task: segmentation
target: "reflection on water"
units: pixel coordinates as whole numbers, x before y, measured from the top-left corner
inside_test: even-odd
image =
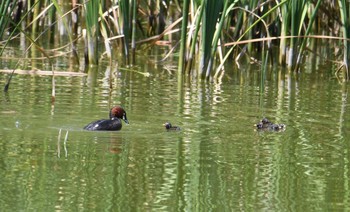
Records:
[[[349,148],[348,87],[327,76],[319,76],[304,73],[300,76],[269,70],[261,90],[260,72],[253,67],[226,73],[222,81],[218,83],[193,79],[179,83],[176,74],[144,65],[143,71],[150,73],[150,77],[131,71],[124,71],[109,67],[84,77],[56,77],[56,103],[51,106],[51,77],[15,75],[9,93],[1,95],[0,114],[0,155],[1,183],[0,202],[4,210],[97,210],[110,209],[114,211],[154,210],[159,211],[183,210],[188,211],[200,211],[213,210],[218,211],[237,210],[290,211],[349,210]],[[93,120],[108,117],[109,108],[116,104],[124,105],[131,125],[124,125],[121,132],[83,132],[82,127]],[[272,121],[287,125],[285,132],[256,132],[253,126],[263,117],[268,117]],[[167,132],[161,124],[167,121],[180,126],[182,131]],[[1,77],[0,81],[3,85],[6,77]]]

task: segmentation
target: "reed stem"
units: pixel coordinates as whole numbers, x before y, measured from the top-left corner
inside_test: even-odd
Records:
[[[184,71],[185,65],[186,47],[186,39],[188,20],[189,4],[189,0],[184,0],[183,3],[183,15],[181,31],[180,51],[179,57],[178,68],[178,72],[181,76]]]

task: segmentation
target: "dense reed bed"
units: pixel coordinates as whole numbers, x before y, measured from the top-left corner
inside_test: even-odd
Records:
[[[86,64],[97,65],[99,60],[118,61],[118,66],[131,66],[138,63],[136,51],[162,44],[166,44],[172,46],[170,54],[179,53],[178,64],[178,74],[183,75],[189,75],[207,78],[219,78],[225,74],[225,66],[229,60],[238,64],[242,62],[278,63],[292,72],[302,71],[302,66],[308,58],[321,57],[323,61],[331,61],[335,63],[335,70],[331,70],[343,81],[349,80],[350,34],[350,2],[345,0],[331,1],[311,0],[307,1],[277,0],[264,1],[230,0],[175,1],[165,0],[161,1],[157,0],[140,1],[132,0],[112,0],[102,1],[98,0],[82,1],[72,0],[71,2],[54,0],[50,1],[26,0],[19,1],[2,0],[0,4],[0,57],[9,41],[22,34],[26,36],[33,47],[40,48],[44,52],[50,52],[49,48],[40,45],[40,40],[48,37],[53,46],[65,46],[67,52],[72,52],[71,57],[77,57],[76,41],[84,40],[85,46],[84,55]],[[55,44],[57,34],[69,37],[69,43],[63,43]],[[42,54],[49,60],[57,58],[52,54]]]

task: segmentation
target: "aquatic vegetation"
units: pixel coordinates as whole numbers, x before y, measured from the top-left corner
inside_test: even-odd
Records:
[[[85,63],[88,64],[96,65],[98,62],[98,43],[97,39],[99,34],[99,23],[98,25],[99,12],[100,2],[95,0],[96,1],[87,1],[85,5],[84,3],[84,7],[86,22],[86,36],[85,57]]]
[[[0,4],[0,38],[2,37],[5,31],[7,26],[11,19],[10,14],[11,13],[13,12],[15,8],[15,4],[11,3],[13,1],[9,0],[2,0]]]
[[[321,57],[323,61],[337,61],[341,63],[332,71],[342,80],[349,80],[349,68],[350,50],[349,45],[350,31],[349,12],[350,2],[343,0],[333,1],[293,1],[289,0],[273,1],[220,0],[216,1],[209,0],[195,1],[159,1],[111,0],[107,1],[93,0],[79,4],[74,0],[70,3],[61,3],[55,0],[51,3],[39,1],[4,1],[0,2],[0,57],[5,50],[7,42],[15,38],[22,33],[27,35],[30,45],[35,42],[36,48],[47,49],[39,41],[49,35],[50,41],[55,46],[66,46],[65,52],[73,52],[72,57],[79,57],[79,51],[76,47],[76,42],[85,43],[84,54],[86,64],[93,65],[98,65],[98,60],[107,58],[112,65],[116,61],[122,61],[119,66],[137,65],[137,51],[151,48],[161,42],[172,46],[171,51],[174,55],[178,55],[178,75],[193,75],[205,78],[220,78],[225,72],[225,67],[228,61],[241,62],[256,62],[267,65],[268,61],[276,61],[290,71],[302,71],[300,68],[306,58]],[[60,32],[60,36],[68,36],[69,40],[62,41],[52,36],[62,29],[67,29]],[[86,37],[80,35],[86,30]],[[48,54],[48,59],[52,60],[52,55]],[[278,52],[272,55],[271,51]],[[82,30],[76,30],[79,26]]]

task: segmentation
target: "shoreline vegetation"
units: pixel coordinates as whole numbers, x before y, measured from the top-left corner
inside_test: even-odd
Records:
[[[300,72],[305,61],[332,61],[335,65],[335,70],[331,70],[342,82],[349,81],[350,37],[350,2],[345,0],[331,1],[312,0],[306,1],[280,0],[259,1],[231,0],[204,0],[200,1],[178,0],[151,0],[147,1],[121,0],[58,1],[22,0],[2,0],[0,4],[0,58],[17,61],[16,69],[20,64],[21,58],[44,58],[52,68],[50,75],[54,76],[53,64],[61,57],[68,57],[77,65],[83,60],[86,66],[98,66],[100,60],[105,60],[112,64],[129,68],[137,65],[137,52],[159,45],[169,46],[169,52],[162,61],[167,60],[167,56],[174,55],[178,60],[178,75],[194,75],[201,78],[217,79],[225,75],[225,66],[228,61],[236,63],[258,61],[263,73],[267,65],[278,64],[290,72]],[[19,37],[26,40],[23,55],[17,59],[5,54],[8,44]],[[83,43],[84,49],[78,49],[78,43]]]

